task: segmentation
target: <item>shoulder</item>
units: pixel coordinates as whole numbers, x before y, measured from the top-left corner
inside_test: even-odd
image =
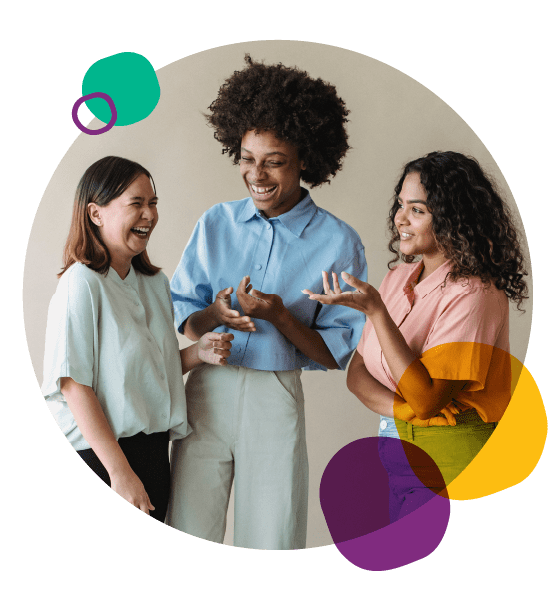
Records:
[[[58,290],[69,290],[70,294],[74,294],[87,291],[93,293],[98,293],[106,279],[103,275],[89,268],[85,265],[79,262],[74,264],[59,278]]]
[[[317,222],[333,233],[334,239],[340,239],[363,247],[360,237],[356,231],[347,223],[328,211],[320,207],[316,206],[316,212],[314,218],[311,223]]]
[[[478,311],[488,309],[491,313],[499,310],[502,315],[507,315],[509,312],[509,301],[507,296],[504,291],[499,289],[492,283],[487,285],[478,277],[461,278],[456,281],[448,280],[443,290],[443,295],[450,299],[459,300]]]
[[[156,290],[169,290],[169,280],[166,274],[160,270],[156,274],[152,275],[147,275],[136,271],[137,280],[141,282],[146,286],[151,289]]]
[[[204,212],[199,219],[199,223],[209,224],[215,222],[220,222],[227,219],[231,221],[235,221],[237,215],[241,213],[251,200],[252,198],[248,197],[241,200],[220,202],[216,204]]]

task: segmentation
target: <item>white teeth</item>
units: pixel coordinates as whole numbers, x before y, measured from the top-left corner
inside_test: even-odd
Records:
[[[411,236],[412,235],[407,233],[403,232],[401,234],[402,237],[406,238]]]
[[[253,185],[251,185],[251,189],[258,194],[263,194],[268,193],[274,190],[275,186],[268,188],[270,187],[257,187]]]
[[[134,231],[138,231],[142,233],[147,234],[150,228],[140,227],[136,227],[132,228]]]

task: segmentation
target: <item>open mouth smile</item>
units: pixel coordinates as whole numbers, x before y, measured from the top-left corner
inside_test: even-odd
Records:
[[[146,238],[148,235],[151,228],[149,227],[133,227],[132,229],[131,227],[131,232],[135,235],[142,238]]]
[[[250,188],[255,195],[258,196],[268,196],[272,194],[278,186],[276,185],[269,187],[257,186],[250,184]]]

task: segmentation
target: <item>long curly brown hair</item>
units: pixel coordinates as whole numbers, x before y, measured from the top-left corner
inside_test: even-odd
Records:
[[[222,153],[227,153],[237,165],[241,156],[241,140],[246,132],[252,130],[274,132],[277,138],[290,142],[297,147],[299,157],[307,167],[301,173],[301,179],[312,188],[327,182],[342,168],[342,160],[349,148],[345,126],[349,112],[345,107],[344,101],[337,95],[335,87],[319,78],[314,80],[307,73],[295,67],[287,67],[281,64],[269,65],[253,61],[248,53],[245,59],[247,66],[243,70],[234,72],[219,89],[218,98],[209,106],[210,114],[205,115],[208,122],[215,130],[214,137],[224,145]]]
[[[487,287],[492,283],[499,289],[504,291],[510,300],[516,303],[519,310],[527,294],[525,257],[520,246],[520,235],[507,205],[501,197],[493,181],[485,173],[475,159],[456,152],[442,152],[434,152],[406,164],[394,191],[394,201],[390,210],[388,227],[390,232],[389,250],[395,254],[395,258],[389,262],[389,268],[400,259],[404,262],[413,262],[415,256],[406,256],[398,249],[400,237],[394,220],[400,206],[398,199],[405,177],[412,172],[418,173],[427,195],[427,207],[432,215],[432,230],[437,242],[445,257],[454,263],[448,278],[453,281],[478,276]]]

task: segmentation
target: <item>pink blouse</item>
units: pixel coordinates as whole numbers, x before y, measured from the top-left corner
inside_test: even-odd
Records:
[[[509,303],[506,294],[491,284],[487,289],[478,277],[453,282],[449,279],[443,284],[452,264],[449,260],[420,283],[416,282],[423,266],[422,262],[400,264],[387,274],[379,290],[387,309],[412,351],[418,355],[432,378],[467,381],[466,388],[455,397],[456,404],[462,409],[475,408],[485,422],[495,422],[500,420],[510,400],[511,372],[509,349]],[[372,323],[368,319],[357,348],[370,374],[390,390],[395,391],[396,385],[381,349]]]

